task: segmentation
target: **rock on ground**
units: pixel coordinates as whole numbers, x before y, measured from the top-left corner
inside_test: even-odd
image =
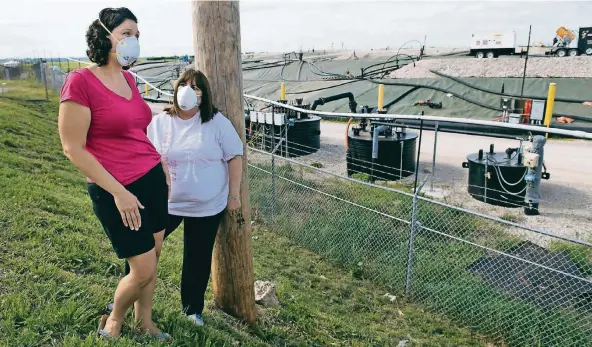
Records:
[[[276,286],[272,282],[264,281],[255,281],[255,302],[265,307],[276,307],[280,304],[278,299],[276,295]]]

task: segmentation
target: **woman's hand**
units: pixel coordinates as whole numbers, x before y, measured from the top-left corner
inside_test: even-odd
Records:
[[[124,225],[132,230],[138,230],[141,226],[141,217],[138,208],[144,209],[144,207],[138,200],[135,195],[134,195],[127,190],[123,190],[122,192],[114,195],[115,203],[121,215]]]
[[[583,103],[583,105],[588,106],[592,106],[592,101],[587,101]]]
[[[230,211],[234,211],[240,208],[241,206],[240,198],[237,196],[232,196],[232,195],[228,197],[227,210]]]

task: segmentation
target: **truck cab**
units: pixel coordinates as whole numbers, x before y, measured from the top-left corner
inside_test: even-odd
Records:
[[[592,27],[585,27],[579,28],[577,36],[575,32],[562,26],[556,32],[556,36],[553,40],[553,46],[548,54],[557,56],[559,57],[570,56],[574,57],[580,55],[592,55]]]

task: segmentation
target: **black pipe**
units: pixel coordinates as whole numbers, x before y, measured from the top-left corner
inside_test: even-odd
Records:
[[[350,80],[350,81],[334,85],[326,87],[319,88],[310,90],[299,91],[295,92],[288,92],[285,94],[290,95],[294,95],[303,94],[325,90],[337,87],[356,82],[360,82],[364,80]]]
[[[446,94],[451,94],[455,97],[470,103],[489,109],[502,112],[502,109],[497,107],[493,106],[480,102],[467,98],[462,95],[455,93],[445,89],[429,85],[423,84],[418,84],[403,82],[389,82],[376,80],[368,78],[364,79],[375,84],[391,85],[398,86],[416,87],[430,89],[442,92]]]
[[[408,55],[404,55],[407,57],[403,57],[395,61],[391,61],[387,60],[386,62],[374,64],[368,66],[362,69],[365,75],[369,73],[377,72],[378,71],[382,71],[389,68],[398,67],[396,68],[409,64],[408,60],[409,61],[416,62],[413,60],[413,56]],[[368,69],[382,65],[382,67],[377,69],[373,69],[369,71],[367,70],[370,70]],[[387,67],[388,64],[394,64],[394,66],[389,66]],[[399,65],[403,63],[405,64],[401,65]],[[390,59],[393,57],[389,58]]]
[[[464,85],[473,89],[488,93],[509,97],[521,97],[519,94],[507,93],[501,93],[494,90],[484,88],[464,81],[459,78],[447,75],[442,73],[435,70],[430,70],[430,72],[442,77],[448,78],[456,82]],[[555,97],[555,102],[578,103],[580,104],[588,100],[571,99]],[[528,95],[524,95],[523,98],[538,100],[546,100],[546,97]],[[564,115],[570,117],[572,116]]]
[[[420,88],[418,87],[413,87],[408,90],[395,99],[388,103],[383,106],[385,110],[387,110],[393,105],[404,98],[411,93]]]
[[[402,82],[389,82],[376,80],[368,78],[363,78],[371,83],[378,84],[399,86],[418,87],[423,88],[430,89],[442,92],[446,94],[450,94],[457,98],[465,101],[488,109],[497,111],[502,113],[503,109],[493,106],[474,100],[470,99],[459,94],[445,89],[429,85],[422,84],[418,84]],[[574,115],[553,113],[552,117],[568,117],[577,120],[588,122],[592,121],[592,118]],[[494,94],[499,94],[499,92],[491,92]],[[467,83],[463,81],[458,83]],[[525,97],[530,98],[529,95]]]
[[[346,98],[349,98],[349,107],[352,113],[356,113],[356,109],[357,105],[356,101],[355,101],[353,93],[349,92],[345,92],[347,93],[343,93],[327,97],[320,98],[314,101],[311,106],[311,110],[315,110],[317,106],[330,102]]]
[[[384,63],[383,68],[384,70],[384,67],[390,60],[391,59],[395,57],[397,58],[396,61],[398,65],[398,58],[400,54],[398,52],[397,54],[391,57]],[[412,61],[415,68],[415,61],[411,55],[403,54],[400,55],[405,55],[409,57]]]

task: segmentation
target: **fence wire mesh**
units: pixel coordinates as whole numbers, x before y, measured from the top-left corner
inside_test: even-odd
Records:
[[[248,153],[250,197],[255,221],[346,268],[356,277],[365,278],[424,305],[429,309],[446,314],[482,333],[515,346],[585,346],[592,344],[592,249],[589,244],[539,231],[497,218],[488,218],[464,209],[426,198],[420,189],[415,193],[358,181],[302,162],[298,159],[287,159],[251,147]],[[419,188],[428,189],[430,177]]]

